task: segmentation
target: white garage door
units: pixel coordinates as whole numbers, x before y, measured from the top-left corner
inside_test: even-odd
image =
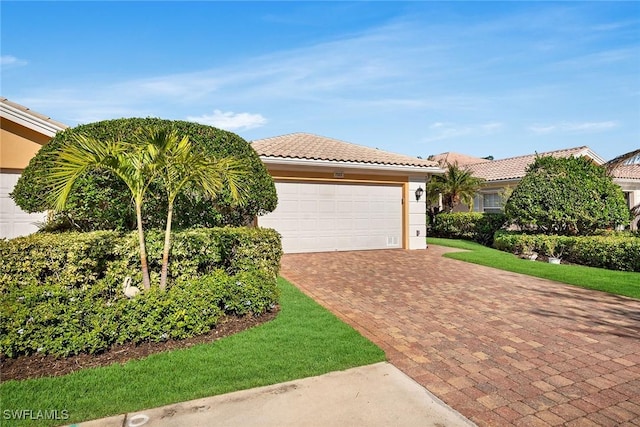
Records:
[[[258,219],[259,226],[276,229],[282,236],[284,253],[291,253],[397,248],[402,247],[402,186],[285,182],[276,182],[278,197],[278,205],[275,211]]]
[[[46,218],[46,214],[41,213],[35,214],[30,214],[26,213],[19,208],[9,196],[20,176],[18,173],[0,173],[0,238],[13,238],[30,234],[38,230],[38,225],[42,223]]]

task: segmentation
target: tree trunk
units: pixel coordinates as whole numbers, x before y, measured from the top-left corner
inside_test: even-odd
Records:
[[[147,257],[145,244],[144,235],[142,224],[141,203],[136,202],[136,206],[137,224],[139,241],[140,251],[140,255],[142,274],[143,286],[145,290],[150,289],[150,280],[147,261]]]
[[[172,219],[173,204],[174,203],[170,202],[168,208],[167,220],[165,234],[164,247],[163,254],[161,275],[160,284],[160,289],[165,291],[166,286],[168,271],[168,267],[170,250],[170,246],[171,242],[170,239]]]

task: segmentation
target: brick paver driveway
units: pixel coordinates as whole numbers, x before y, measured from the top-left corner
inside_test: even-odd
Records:
[[[588,290],[448,259],[441,256],[448,249],[432,246],[425,251],[397,250],[284,255],[282,263],[282,275],[385,350],[389,361],[420,383],[445,402],[479,425],[640,426],[640,301]]]

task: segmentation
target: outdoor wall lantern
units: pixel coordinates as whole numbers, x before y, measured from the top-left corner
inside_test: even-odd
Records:
[[[420,185],[417,190],[415,192],[416,201],[419,201],[422,196],[424,192],[424,191]]]

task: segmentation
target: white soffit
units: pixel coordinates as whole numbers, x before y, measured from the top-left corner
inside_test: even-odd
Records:
[[[265,156],[259,156],[265,165],[269,165],[287,167],[316,167],[366,170],[388,172],[400,172],[413,175],[428,174],[444,174],[446,171],[438,167],[413,166],[407,165],[398,165],[374,163],[353,162],[330,160],[288,158]]]
[[[0,117],[11,121],[47,136],[52,137],[59,131],[63,130],[67,128],[34,115],[30,110],[24,110],[8,104],[3,100],[0,104]]]

